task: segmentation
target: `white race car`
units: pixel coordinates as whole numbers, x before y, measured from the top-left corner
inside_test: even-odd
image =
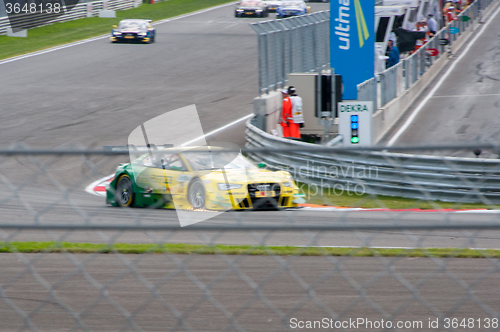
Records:
[[[239,2],[235,10],[235,17],[247,17],[251,16],[262,17],[268,17],[268,9],[266,3],[260,0],[244,0]]]
[[[284,18],[293,16],[297,16],[306,14],[310,12],[310,7],[307,6],[304,1],[300,0],[283,0],[281,6],[277,7],[276,14],[277,18]]]
[[[283,1],[284,0],[267,0],[265,1],[269,12],[276,12],[277,8],[282,5]]]

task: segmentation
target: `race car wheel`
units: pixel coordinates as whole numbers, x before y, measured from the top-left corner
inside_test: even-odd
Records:
[[[126,175],[122,175],[118,181],[117,187],[116,190],[115,199],[120,207],[129,207],[133,206],[133,197],[134,199],[132,184],[131,179]]]
[[[195,209],[201,209],[205,207],[206,199],[206,194],[204,186],[200,179],[195,179],[190,185],[188,191],[188,199],[194,210]]]

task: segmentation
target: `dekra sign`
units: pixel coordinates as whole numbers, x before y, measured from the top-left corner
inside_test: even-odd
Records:
[[[340,111],[343,112],[367,112],[369,111],[366,104],[358,104],[356,105],[340,105]]]

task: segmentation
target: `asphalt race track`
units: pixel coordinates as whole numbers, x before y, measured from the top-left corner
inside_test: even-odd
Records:
[[[148,120],[169,111],[192,104],[197,105],[204,131],[208,132],[252,112],[252,100],[257,94],[257,38],[248,23],[259,19],[237,19],[233,17],[233,4],[212,11],[157,25],[157,42],[153,44],[113,44],[104,39],[9,63],[0,65],[0,94],[2,102],[0,109],[2,127],[0,138],[3,143],[22,142],[34,147],[54,147],[70,143],[86,146],[121,145],[126,144],[128,135],[135,127]]]
[[[445,259],[434,262],[423,258],[386,258],[287,257],[279,258],[281,265],[274,258],[266,256],[229,256],[225,257],[188,255],[176,256],[176,260],[170,260],[160,255],[132,255],[119,260],[111,255],[77,255],[72,258],[58,254],[39,256],[28,254],[25,259],[33,260],[38,276],[57,288],[57,298],[51,298],[48,291],[29,274],[20,282],[11,284],[4,295],[20,309],[33,313],[30,318],[39,331],[68,331],[71,327],[103,332],[139,329],[146,331],[289,331],[291,317],[300,320],[321,320],[339,315],[341,321],[362,318],[372,321],[387,320],[387,313],[398,312],[392,319],[395,325],[397,321],[422,321],[421,328],[398,329],[397,331],[438,331],[428,328],[428,321],[438,311],[451,318],[474,318],[477,327],[472,331],[491,331],[496,329],[478,329],[476,320],[490,317],[482,308],[498,308],[499,279],[490,272],[493,266],[487,259]],[[1,331],[17,331],[24,322],[21,317],[10,315],[11,309],[3,301],[0,305]],[[25,266],[12,255],[0,255],[0,265],[9,267],[2,270],[3,280],[8,280]],[[472,285],[476,301],[468,300],[466,290],[457,285],[457,276],[465,284]],[[85,265],[86,275],[71,275],[78,264]],[[141,279],[129,272],[130,264],[141,270]],[[382,331],[383,329],[369,329],[362,325],[356,329],[343,329],[349,331]],[[236,262],[239,267],[238,273],[229,267]],[[101,289],[110,294],[110,299],[103,298]],[[227,318],[228,312],[235,313],[231,322]],[[318,329],[296,329],[300,331],[327,330]],[[462,307],[454,308],[454,304],[463,302]],[[127,313],[131,319],[127,321],[122,313]],[[156,296],[152,298],[150,289],[154,289]],[[446,272],[441,269],[441,264],[446,264]],[[260,293],[253,290],[260,285]],[[182,314],[184,326],[178,318]],[[82,313],[75,318],[74,311]],[[62,307],[57,303],[65,303],[67,307]]]

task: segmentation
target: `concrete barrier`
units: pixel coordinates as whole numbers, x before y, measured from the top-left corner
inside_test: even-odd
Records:
[[[253,102],[255,118],[254,123],[258,128],[269,133],[273,133],[273,129],[279,132],[279,118],[281,113],[282,101],[282,95],[281,91],[273,91],[268,94],[264,94],[259,97],[254,98]]]

